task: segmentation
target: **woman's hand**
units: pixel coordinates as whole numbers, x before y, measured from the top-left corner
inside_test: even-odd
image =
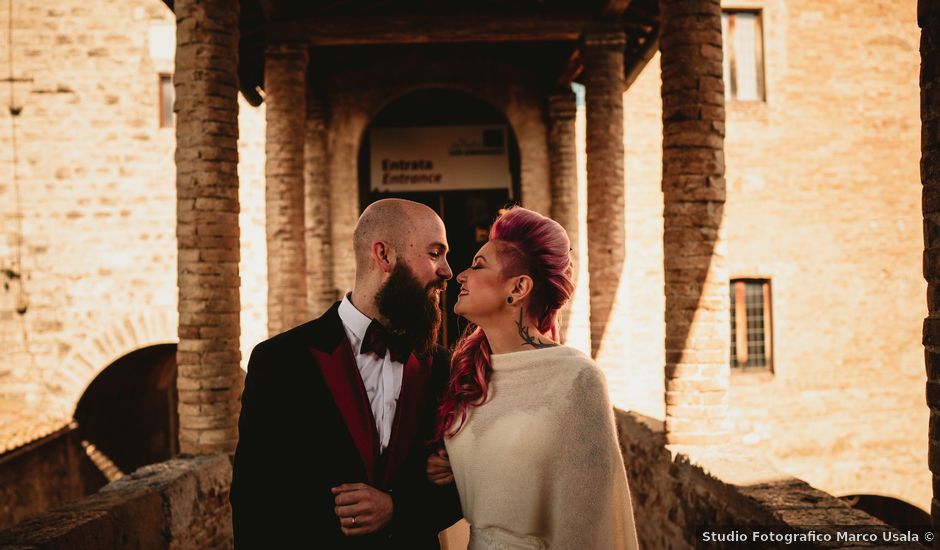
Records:
[[[439,485],[446,485],[454,481],[453,473],[450,464],[446,449],[442,447],[436,453],[432,454],[428,457],[426,472],[429,480],[433,483]]]

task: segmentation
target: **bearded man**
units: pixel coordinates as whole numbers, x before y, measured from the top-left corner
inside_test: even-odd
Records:
[[[437,401],[447,382],[450,356],[436,344],[441,318],[439,297],[453,273],[446,259],[448,249],[444,224],[431,208],[409,201],[385,198],[365,208],[354,231],[356,272],[354,289],[320,317],[257,344],[250,357],[239,423],[240,437],[234,459],[231,497],[235,548],[280,548],[369,549],[388,548],[439,549],[438,533],[461,517],[453,483],[443,488],[428,482],[424,469],[431,450],[425,445],[434,435]]]

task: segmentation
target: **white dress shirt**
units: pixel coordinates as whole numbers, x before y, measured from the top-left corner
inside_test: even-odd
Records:
[[[347,293],[339,305],[338,312],[353,351],[361,378],[364,384],[377,429],[380,446],[380,452],[384,452],[389,443],[401,387],[404,367],[403,363],[392,360],[388,349],[384,357],[378,358],[372,351],[361,355],[360,350],[361,343],[372,320],[357,309],[352,303]]]

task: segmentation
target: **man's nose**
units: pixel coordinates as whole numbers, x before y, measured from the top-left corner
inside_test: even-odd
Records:
[[[450,280],[453,276],[453,273],[446,259],[445,259],[442,267],[439,271],[439,275],[446,280]]]

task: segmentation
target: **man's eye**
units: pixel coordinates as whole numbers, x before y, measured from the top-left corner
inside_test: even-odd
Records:
[[[440,253],[435,252],[431,252],[429,253],[432,258],[436,258],[435,259],[440,257]]]

